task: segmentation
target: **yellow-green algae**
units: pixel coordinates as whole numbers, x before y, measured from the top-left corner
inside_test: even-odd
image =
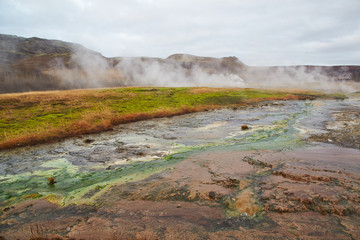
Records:
[[[119,184],[131,181],[137,181],[145,178],[153,174],[163,171],[184,158],[179,156],[179,153],[174,155],[164,159],[147,162],[136,162],[126,166],[112,170],[106,170],[86,171],[82,172],[80,168],[71,164],[68,160],[62,158],[49,161],[43,164],[40,169],[31,173],[28,172],[12,176],[8,175],[2,178],[0,184],[0,203],[4,206],[13,204],[16,202],[30,198],[43,198],[51,202],[63,205],[84,203],[91,204],[98,195],[105,191],[113,184]],[[56,182],[54,186],[48,185],[47,180],[48,177],[54,177]],[[95,190],[96,193],[89,197],[85,197],[87,192]]]

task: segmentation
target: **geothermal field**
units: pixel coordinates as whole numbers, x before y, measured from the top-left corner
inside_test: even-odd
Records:
[[[0,239],[257,239],[360,239],[360,105],[359,66],[320,67],[316,66],[267,67],[247,66],[234,57],[222,58],[208,58],[177,53],[165,59],[141,58],[108,58],[77,45],[35,38],[27,39],[2,34],[2,50],[0,111]],[[18,44],[16,53],[9,42]],[[41,54],[40,49],[49,49]]]

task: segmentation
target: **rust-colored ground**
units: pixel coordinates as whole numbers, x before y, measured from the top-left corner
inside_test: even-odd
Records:
[[[91,239],[358,239],[360,235],[359,226],[360,219],[359,196],[359,161],[360,151],[355,149],[346,149],[329,145],[325,145],[300,150],[275,152],[271,151],[206,151],[192,156],[178,164],[173,168],[144,180],[115,186],[98,200],[96,206],[78,205],[71,205],[64,208],[41,200],[29,200],[6,211],[1,217],[3,228],[2,235],[4,239],[28,239],[32,237]]]

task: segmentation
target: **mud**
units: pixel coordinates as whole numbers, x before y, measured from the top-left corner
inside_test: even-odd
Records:
[[[345,101],[291,101],[261,106],[257,108],[237,110],[226,109],[124,125],[112,132],[33,148],[2,151],[0,165],[1,169],[0,192],[2,211],[0,217],[0,235],[5,239],[28,239],[32,237],[87,239],[358,239],[360,235],[360,151],[356,145],[349,145],[344,141],[321,141],[331,134],[338,134],[339,140],[352,136],[357,137],[359,101],[350,99]],[[48,177],[55,177],[54,187],[47,185]],[[243,130],[242,125],[247,125],[250,129]]]

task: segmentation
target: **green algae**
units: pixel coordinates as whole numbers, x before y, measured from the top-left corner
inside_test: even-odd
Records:
[[[261,129],[249,135],[242,136],[237,138],[229,139],[226,144],[222,146],[228,149],[235,148],[235,149],[244,151],[249,150],[282,150],[285,148],[292,148],[292,149],[300,147],[304,145],[304,141],[296,136],[294,134],[298,132],[293,126],[295,119],[290,119],[293,121],[287,120],[282,120],[280,125],[264,126],[264,129]]]
[[[305,101],[303,110],[290,114],[284,114],[284,119],[273,121],[272,126],[267,126],[267,128],[256,131],[240,138],[230,139],[226,145],[216,147],[219,148],[229,150],[234,149],[243,151],[254,150],[282,150],[292,150],[304,147],[306,143],[296,135],[300,132],[295,127],[300,119],[310,113],[312,105]],[[265,176],[272,174],[272,170],[267,169],[265,165],[261,165],[258,167],[265,168],[239,181],[246,181],[250,184],[244,189],[239,188],[235,197],[225,196],[221,201],[227,218],[232,218],[245,217],[251,221],[266,221],[263,203],[260,201],[261,195],[256,189],[256,183],[261,182],[260,179]]]
[[[40,167],[43,169],[30,173],[25,173],[12,176],[8,176],[0,182],[0,202],[2,206],[7,206],[28,198],[27,196],[37,196],[36,199],[43,195],[46,200],[63,205],[74,203],[78,204],[83,203],[92,203],[95,198],[114,184],[121,184],[126,182],[137,181],[144,179],[149,176],[163,171],[174,165],[186,157],[189,153],[184,152],[172,155],[164,159],[147,162],[137,162],[112,170],[84,171],[80,171],[79,167],[72,165],[67,159],[57,159],[45,163]],[[55,178],[56,183],[52,186],[48,185],[47,180],[50,176]],[[95,194],[87,194],[90,192],[96,190]]]

